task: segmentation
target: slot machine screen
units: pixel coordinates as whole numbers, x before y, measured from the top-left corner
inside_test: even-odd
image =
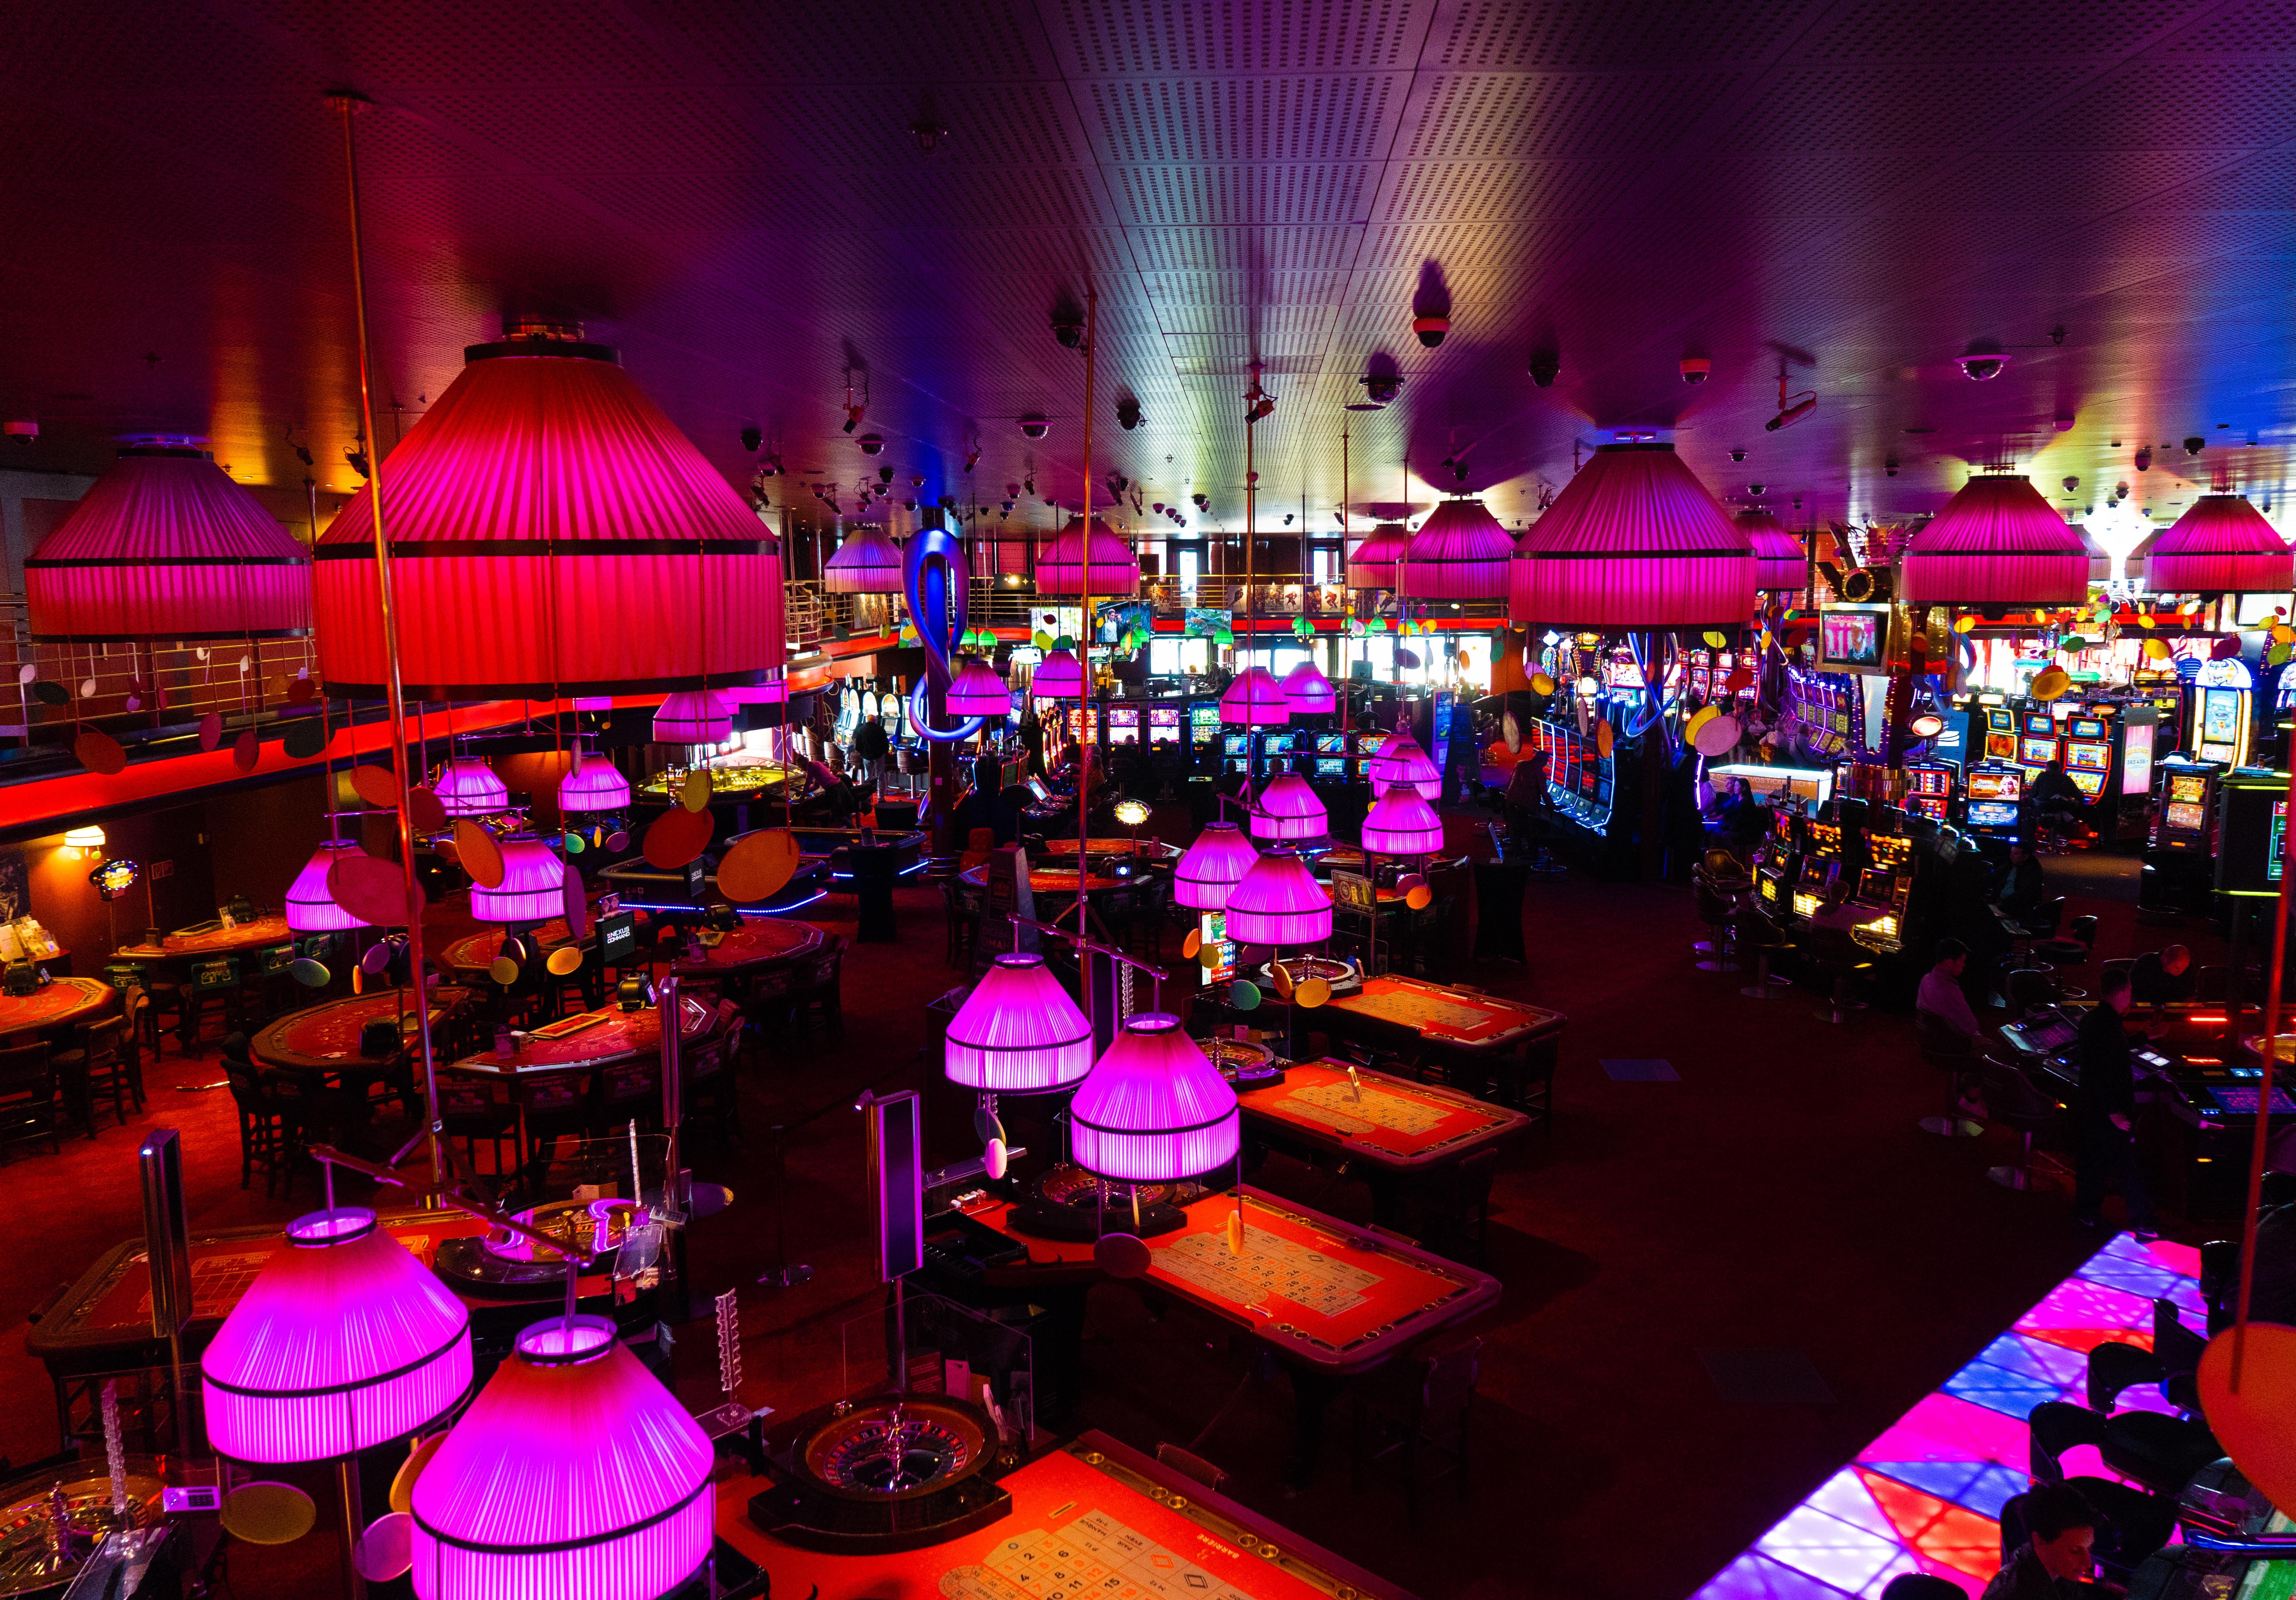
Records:
[[[1189,722],[1192,742],[1200,744],[1208,744],[1221,736],[1220,713],[1217,703],[1207,702],[1190,706],[1189,710]]]
[[[1050,791],[1039,777],[1030,776],[1025,780],[1025,785],[1039,807],[1052,804],[1053,797]]]
[[[2046,714],[2029,714],[2023,718],[2023,730],[2027,734],[2054,736],[2055,729],[2052,718]]]
[[[2167,799],[2173,803],[2189,804],[2197,808],[2204,804],[2207,792],[2207,779],[2203,774],[2174,775],[2169,780]]]
[[[1247,747],[1248,736],[1244,734],[1230,734],[1223,736],[1221,747],[1225,754],[1232,757],[1244,755]]]
[[[2127,724],[2123,738],[2123,783],[2121,792],[2123,795],[2142,795],[2149,792],[2152,767],[2154,724]]]
[[[2205,808],[2199,803],[2173,801],[2165,808],[2167,825],[2173,830],[2198,833],[2204,831],[2206,824]]]
[[[1275,754],[1292,751],[1295,747],[1296,735],[1287,733],[1264,735],[1262,739],[1262,749],[1266,753]]]
[[[1353,751],[1357,756],[1366,758],[1375,755],[1384,743],[1388,735],[1374,730],[1360,730],[1352,734]]]
[[[1969,826],[1980,828],[2006,829],[2014,827],[2018,821],[2018,808],[2014,803],[1988,800],[1972,800],[1966,809],[1966,820]]]
[[[1993,708],[1986,711],[1988,732],[2014,733],[2015,729],[2015,720],[2013,713],[2004,709]]]
[[[1689,675],[1691,690],[1702,697],[1711,693],[1712,679],[1709,670],[1703,668],[1693,668]]]
[[[1818,634],[1820,671],[1878,672],[1885,669],[1890,607],[1885,605],[1829,605],[1821,608]]]
[[[1344,758],[1319,757],[1316,762],[1316,773],[1318,777],[1336,779],[1344,779],[1346,765]]]
[[[1179,742],[1180,709],[1177,707],[1152,707],[1148,710],[1148,740],[1151,744],[1172,744]]]
[[[1315,734],[1315,748],[1318,753],[1326,756],[1343,757],[1347,754],[1348,734],[1332,732]]]
[[[1986,737],[1985,759],[2006,762],[2013,761],[2017,759],[2018,748],[2017,735],[2012,734],[1988,733]]]
[[[1857,895],[1857,901],[1872,905],[1885,905],[1889,901],[1892,881],[1890,873],[1874,868],[1867,868],[1860,872]]]
[[[2068,731],[2071,738],[2086,740],[2100,740],[2106,737],[2105,726],[2102,720],[2092,718],[2075,718],[2070,720]]]
[[[2021,798],[2021,778],[2018,774],[2005,772],[1972,771],[1967,778],[1967,792],[1972,800],[1988,800],[2015,802]]]
[[[2023,738],[2021,759],[2028,765],[2044,766],[2057,759],[2056,741],[2053,738],[2029,737]]]
[[[1141,708],[1111,708],[1109,714],[1109,738],[1111,744],[1123,743],[1129,744],[1140,743]]]
[[[1070,739],[1078,743],[1097,743],[1100,728],[1100,714],[1096,708],[1088,711],[1072,707],[1067,711],[1068,727]]]
[[[1802,863],[1798,887],[1806,890],[1822,889],[1826,880],[1826,867],[1824,860],[1816,857],[1809,857]]]
[[[2104,785],[2105,774],[2099,771],[2078,767],[2068,767],[2068,775],[2079,792],[2087,798],[2093,800],[2101,795]]]

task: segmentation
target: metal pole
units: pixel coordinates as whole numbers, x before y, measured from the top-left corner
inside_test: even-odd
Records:
[[[358,182],[352,121],[366,97],[348,90],[329,93],[341,120],[346,166],[348,215],[356,318],[362,428],[370,453],[369,488],[377,570],[377,594],[387,663],[387,702],[394,761],[403,791],[414,776],[408,767],[398,630],[392,588],[390,546],[385,529],[382,458],[374,428],[369,324],[364,273]],[[408,961],[416,996],[429,1147],[434,1192],[447,1187],[434,1054],[430,1030],[419,882],[416,876],[413,828],[403,794],[397,818],[407,905]]]
[[[342,1524],[340,1541],[346,1593],[351,1600],[364,1600],[366,1587],[357,1565],[357,1547],[360,1538],[363,1514],[357,1454],[341,1458],[335,1464],[341,1504]]]
[[[664,1205],[683,1214],[686,1210],[682,1171],[682,1100],[679,980],[674,970],[657,984],[657,1007],[661,1028],[660,1048],[664,1123],[668,1136],[667,1168],[664,1182]]]
[[[2241,1265],[2228,1383],[2231,1392],[2239,1393],[2244,1353],[2245,1335],[2251,1304],[2261,1188],[2268,1143],[2268,1121],[2277,1059],[2276,1042],[2282,1013],[2284,968],[2287,957],[2292,884],[2296,876],[2284,869],[2276,902],[2272,963],[2267,980],[2258,1101],[2243,1227]],[[2296,818],[2296,759],[2291,759],[2288,802],[2291,818]]]
[[[1092,625],[1091,531],[1093,498],[1092,436],[1096,361],[1096,287],[1086,287],[1085,412],[1083,432],[1083,505],[1079,563],[1081,589],[1078,651],[1080,674],[1078,787],[1077,926],[1079,936],[1088,933],[1089,763],[1097,742],[1090,736],[1092,682],[1089,667]],[[1078,960],[1079,1000],[1087,1016],[1092,1011],[1092,980],[1089,960]]]

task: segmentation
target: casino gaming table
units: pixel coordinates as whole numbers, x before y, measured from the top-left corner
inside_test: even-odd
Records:
[[[0,1041],[20,1036],[54,1035],[64,1029],[117,1008],[119,993],[100,979],[61,977],[23,997],[0,996]]]
[[[1549,1009],[1401,976],[1383,975],[1366,979],[1359,993],[1332,999],[1315,1014],[1327,1032],[1406,1053],[1410,1059],[1441,1054],[1465,1069],[1485,1072],[1506,1104],[1521,1105],[1526,1085],[1535,1080],[1551,1084],[1565,1015]]]
[[[1151,863],[1176,861],[1185,853],[1180,848],[1150,836],[1137,839],[1113,837],[1091,837],[1087,841],[1089,857],[1136,856]],[[1048,837],[1039,844],[1030,844],[1029,850],[1056,857],[1073,857],[1077,852],[1077,841],[1072,837]]]
[[[1073,869],[1031,869],[1030,886],[1032,895],[1072,896],[1077,892],[1078,875]],[[1097,894],[1130,887],[1136,881],[1094,874],[1087,876],[1086,888],[1089,893]],[[986,864],[964,870],[958,875],[960,881],[974,888],[986,888],[989,868]]]
[[[264,1027],[250,1039],[250,1054],[258,1063],[280,1070],[338,1076],[380,1073],[390,1066],[390,1061],[363,1055],[359,1047],[361,1032],[370,1022],[399,1020],[402,1042],[412,1033],[412,996],[396,989],[383,989],[365,995],[332,1000],[283,1015]],[[428,1012],[433,1024],[450,1013],[451,1007],[433,998]]]
[[[562,1018],[529,1034],[525,1043],[505,1058],[489,1049],[441,1065],[439,1070],[493,1079],[522,1079],[596,1070],[660,1054],[660,1021],[657,1007],[624,1012],[616,1005]],[[679,1002],[685,1016],[680,1038],[693,1038],[709,1024],[713,1011],[689,996]]]
[[[508,930],[493,925],[456,938],[439,948],[434,959],[439,968],[465,976],[485,974],[499,954]],[[546,952],[570,942],[570,930],[562,918],[536,926],[529,936],[538,949]],[[591,940],[578,941],[586,950]]]
[[[1000,1485],[1012,1497],[1007,1516],[939,1544],[894,1555],[843,1555],[797,1548],[758,1530],[746,1509],[763,1481],[733,1474],[716,1484],[717,1537],[770,1572],[772,1595],[822,1600],[1412,1600],[1407,1592],[1352,1564],[1192,1479],[1095,1431],[1004,1475]]]
[[[111,955],[114,961],[145,963],[220,956],[287,943],[295,938],[283,914],[264,916],[227,928],[217,923],[204,923],[165,935],[159,945],[141,944],[119,948]]]
[[[799,963],[822,948],[828,938],[821,929],[802,922],[764,917],[743,917],[740,927],[726,932],[716,945],[703,947],[701,959],[679,961],[672,970],[683,976],[718,978],[750,976]]]

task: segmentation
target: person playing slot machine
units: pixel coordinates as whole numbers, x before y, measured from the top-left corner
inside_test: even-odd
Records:
[[[2079,1491],[2063,1483],[2042,1483],[2018,1498],[2028,1536],[1985,1588],[1980,1600],[2073,1600],[2074,1596],[2102,1592],[2090,1583],[2097,1514]]]
[[[2065,771],[2061,761],[2053,759],[2026,789],[2021,800],[2023,831],[2029,838],[2040,838],[2042,831],[2060,839],[2073,828],[2085,800],[2079,788]]]
[[[2048,896],[2048,886],[2033,846],[2022,837],[2011,841],[2008,865],[1997,902],[2000,912],[2013,922],[2021,923],[2038,915]]]
[[[2101,980],[2099,997],[2081,1023],[2076,1045],[2079,1087],[2076,1112],[2076,1220],[2087,1228],[2100,1226],[2102,1199],[2108,1189],[2117,1187],[2123,1196],[2130,1230],[2142,1240],[2158,1235],[2157,1220],[2135,1155],[2132,1129],[2135,1109],[2133,1054],[2122,1022],[2132,1002],[2128,973],[2109,969]]]
[[[2194,997],[2195,986],[2190,948],[2181,944],[2172,944],[2157,952],[2147,952],[2136,957],[2130,973],[2131,989],[2135,1003],[2155,1007],[2172,1002],[2189,1001]]]

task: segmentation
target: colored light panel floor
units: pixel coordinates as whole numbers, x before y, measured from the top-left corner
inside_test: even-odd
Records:
[[[1919,1571],[1943,1576],[1976,1596],[1998,1566],[2000,1506],[2029,1486],[2026,1417],[2036,1404],[2060,1399],[2083,1404],[2087,1351],[2109,1339],[2150,1346],[2154,1297],[2170,1300],[2195,1328],[2205,1319],[2197,1285],[2198,1252],[2169,1243],[2144,1245],[2124,1234],[2118,1236],[1804,1501],[1694,1596],[1693,1600],[1873,1600],[1899,1574]],[[2066,1456],[2068,1474],[2108,1475],[2090,1447]],[[2154,1391],[2143,1387],[2123,1394],[2119,1407],[2166,1407]]]

